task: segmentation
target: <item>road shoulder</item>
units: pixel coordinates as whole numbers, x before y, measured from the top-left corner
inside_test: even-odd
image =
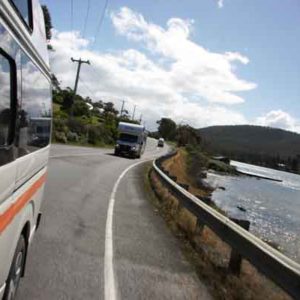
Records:
[[[118,286],[119,298],[131,299],[212,299],[206,287],[199,280],[195,272],[184,256],[180,249],[179,242],[171,233],[155,209],[147,199],[148,196],[144,188],[144,164],[129,171],[120,184],[116,197],[114,220],[114,263],[115,275]]]

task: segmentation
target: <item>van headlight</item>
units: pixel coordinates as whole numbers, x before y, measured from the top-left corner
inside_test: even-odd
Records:
[[[132,145],[131,150],[135,151],[137,149],[135,148],[137,147],[133,146]]]
[[[118,148],[121,146],[118,144],[117,143],[115,147]]]

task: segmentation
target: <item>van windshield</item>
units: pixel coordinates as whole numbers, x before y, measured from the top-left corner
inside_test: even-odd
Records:
[[[138,136],[133,135],[124,133],[121,133],[119,137],[119,140],[122,141],[132,143],[137,143],[138,139]]]

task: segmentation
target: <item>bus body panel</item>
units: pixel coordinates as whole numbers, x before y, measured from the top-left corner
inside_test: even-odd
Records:
[[[5,223],[5,228],[3,228],[3,223],[0,223],[0,283],[4,283],[8,275],[11,263],[19,237],[24,227],[27,223],[29,224],[28,241],[29,244],[32,239],[32,235],[34,232],[43,196],[45,176],[47,171],[47,167],[46,166],[25,183],[0,205],[0,216],[11,210],[12,212],[12,219]],[[19,207],[16,209],[11,209],[15,207]]]
[[[4,230],[1,223],[0,240],[0,283],[4,282],[7,278],[12,258],[20,235],[27,221],[29,225],[29,233],[34,230],[41,203],[44,187],[44,183],[39,186],[36,186],[32,195],[28,195],[23,205],[19,211],[15,210],[13,214],[13,218],[8,222],[7,222]],[[18,205],[24,196],[36,182],[46,174],[47,168],[45,167],[21,187],[10,197],[0,205],[0,215],[6,212],[14,206]],[[31,238],[27,240],[30,242]]]
[[[32,203],[30,203],[18,214],[14,218],[1,234],[0,239],[0,258],[1,262],[0,269],[0,283],[5,282],[8,276],[12,259],[16,248],[17,243],[23,228],[28,221],[31,228],[33,220]],[[14,202],[13,199],[15,197],[11,197],[9,201],[12,206]]]
[[[35,13],[33,15],[33,29],[34,29],[31,36],[32,43],[34,44],[37,51],[48,67],[49,65],[49,58],[48,54],[47,45],[45,42],[45,35],[46,37],[44,19],[42,10],[38,0],[32,0],[32,4],[33,10]]]
[[[3,204],[5,200],[11,196],[15,188],[16,168],[16,161],[14,161],[10,163],[1,167],[0,168],[0,208],[2,203]],[[0,216],[1,214],[1,209],[0,211]]]
[[[47,165],[50,148],[50,146],[47,146],[47,147],[21,157],[17,159],[16,163],[17,163],[16,185],[16,189],[20,186],[42,168]]]

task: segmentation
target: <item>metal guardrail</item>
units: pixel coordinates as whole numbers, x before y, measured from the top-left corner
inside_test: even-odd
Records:
[[[300,265],[275,249],[235,223],[206,204],[195,196],[190,193],[175,182],[161,170],[161,163],[175,154],[171,153],[158,159],[153,162],[153,168],[168,188],[176,195],[182,206],[186,208],[197,217],[201,224],[208,226],[212,230],[225,242],[231,246],[233,250],[237,252],[244,258],[253,264],[260,272],[273,281],[295,299],[300,299]]]

